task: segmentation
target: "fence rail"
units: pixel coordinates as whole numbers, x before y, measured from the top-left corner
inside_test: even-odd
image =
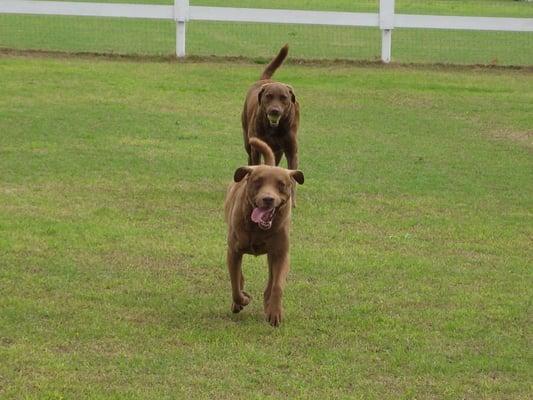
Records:
[[[176,21],[176,56],[181,57],[185,56],[186,44],[185,37],[187,20],[213,21],[300,24],[364,27],[376,27],[382,31],[382,45],[381,58],[384,63],[390,62],[392,47],[392,32],[394,28],[454,29],[469,30],[483,30],[525,32],[533,32],[533,18],[473,17],[395,14],[395,0],[380,0],[379,13],[367,13],[316,11],[221,7],[190,6],[188,0],[175,0],[174,5],[154,5],[74,2],[19,0],[0,0],[0,13],[15,14],[58,15],[155,19],[172,20]]]
[[[300,24],[323,25],[375,27],[379,26],[379,18],[377,13],[364,13],[342,12],[269,9],[234,8],[226,7],[214,7],[190,6],[190,20],[238,22],[278,23],[285,24]]]
[[[97,3],[75,2],[51,1],[13,0],[0,0],[0,13],[51,15],[80,16],[109,17],[136,18],[157,19],[174,19],[174,6],[112,3]]]

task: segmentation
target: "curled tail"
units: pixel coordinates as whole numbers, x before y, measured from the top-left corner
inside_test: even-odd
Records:
[[[257,138],[253,137],[249,139],[249,144],[254,148],[261,153],[264,159],[266,165],[270,166],[274,166],[275,164],[275,159],[274,154],[271,149],[269,145],[265,142]]]
[[[268,65],[263,72],[260,78],[260,80],[270,79],[274,73],[280,66],[282,64],[288,53],[288,44],[285,44],[280,50],[278,54]]]

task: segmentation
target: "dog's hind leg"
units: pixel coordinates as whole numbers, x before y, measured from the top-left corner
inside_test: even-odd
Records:
[[[277,167],[280,163],[281,159],[283,155],[283,151],[279,151],[275,152],[275,164]]]

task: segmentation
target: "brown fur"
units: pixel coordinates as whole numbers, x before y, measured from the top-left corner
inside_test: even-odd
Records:
[[[286,155],[288,168],[294,170],[298,169],[298,156],[297,133],[299,122],[299,106],[292,87],[283,83],[273,81],[271,77],[287,56],[289,45],[285,45],[262,73],[260,80],[252,85],[247,94],[241,118],[245,148],[248,154],[248,165],[259,165],[261,153],[250,145],[250,138],[256,137],[267,143],[275,154],[275,165],[279,165],[282,155]],[[273,118],[280,117],[277,125],[271,123],[269,116]],[[294,206],[294,194],[292,198]]]
[[[282,315],[282,297],[284,284],[289,268],[289,232],[291,212],[291,190],[296,182],[302,184],[305,179],[301,171],[284,169],[272,165],[274,160],[273,154],[267,144],[258,139],[252,138],[249,143],[255,150],[259,151],[270,165],[263,165],[242,167],[235,170],[234,181],[229,187],[225,202],[225,217],[228,224],[228,241],[227,260],[232,290],[232,311],[238,314],[250,301],[250,295],[244,291],[244,279],[241,266],[243,254],[249,254],[258,255],[267,254],[269,273],[268,283],[264,292],[264,310],[267,321],[273,326],[277,326],[281,323]],[[265,201],[269,201],[276,209],[270,229],[264,230],[250,218],[255,207],[265,207]]]

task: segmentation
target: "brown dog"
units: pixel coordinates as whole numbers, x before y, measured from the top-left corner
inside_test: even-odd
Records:
[[[279,165],[282,155],[286,156],[289,169],[296,170],[298,166],[297,132],[299,124],[299,106],[292,88],[288,85],[279,82],[275,82],[270,78],[282,63],[288,54],[288,45],[285,45],[262,73],[260,80],[253,84],[247,94],[242,115],[242,123],[245,148],[248,154],[248,165],[260,165],[260,152],[250,146],[249,138],[256,137],[267,143],[275,154],[275,165]]]
[[[225,202],[225,215],[228,226],[228,243],[227,260],[232,290],[232,311],[238,314],[250,301],[250,295],[244,291],[244,279],[241,266],[243,254],[251,254],[256,255],[267,254],[269,270],[269,278],[264,294],[264,310],[267,321],[274,326],[278,326],[282,318],[282,296],[284,283],[289,269],[289,234],[291,210],[291,190],[296,183],[303,184],[305,175],[299,170],[290,170],[274,166],[274,154],[266,143],[256,138],[251,138],[249,142],[253,149],[263,155],[266,165],[240,167],[235,171],[234,181],[229,188]]]

